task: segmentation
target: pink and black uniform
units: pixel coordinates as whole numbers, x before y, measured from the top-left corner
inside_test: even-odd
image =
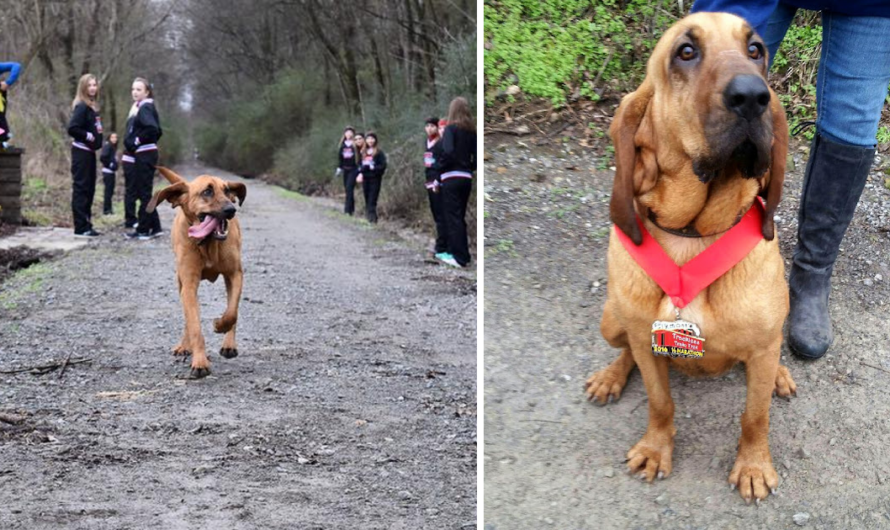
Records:
[[[427,190],[431,211],[436,227],[436,235],[435,250],[436,254],[448,252],[447,237],[447,229],[442,211],[442,194],[439,189],[441,185],[440,178],[440,161],[442,149],[442,142],[437,130],[440,122],[437,118],[429,118],[425,124],[437,127],[435,135],[427,137],[425,141],[424,159],[425,177],[425,186]]]
[[[346,195],[344,207],[344,213],[351,216],[354,212],[354,192],[358,170],[358,150],[352,140],[344,140],[339,147],[338,156],[338,164],[343,176],[344,187],[346,191]]]
[[[387,166],[386,155],[377,147],[375,142],[375,147],[366,149],[361,161],[361,167],[360,171],[363,177],[363,189],[366,205],[366,217],[369,222],[373,223],[377,223],[377,203],[382,184],[382,178]],[[378,139],[374,133],[368,133],[365,138],[372,138]]]
[[[469,250],[465,218],[468,201],[472,191],[473,173],[476,168],[476,131],[464,130],[451,123],[445,129],[442,140],[442,152],[439,160],[440,178],[442,185],[442,210],[445,220],[449,252],[462,267],[468,265],[471,258]]]
[[[161,232],[160,220],[156,210],[149,214],[144,210],[151,199],[155,168],[159,156],[157,143],[163,134],[153,99],[148,98],[136,103],[137,112],[128,119],[126,127],[127,131],[124,140],[124,153],[122,157],[124,171],[126,192],[125,201],[125,221],[129,227],[138,222],[137,235],[153,235]],[[140,202],[137,220],[136,213],[136,200]]]
[[[75,107],[68,125],[68,134],[73,138],[71,158],[72,188],[72,210],[74,221],[74,232],[78,235],[87,235],[94,233],[91,221],[91,208],[94,199],[97,175],[96,151],[101,148],[103,140],[101,117],[91,106],[84,102],[79,102]]]

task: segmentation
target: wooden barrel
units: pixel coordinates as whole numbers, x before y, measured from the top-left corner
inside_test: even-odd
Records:
[[[22,181],[21,165],[24,149],[16,148],[0,149],[0,222],[9,224],[20,225],[22,220],[21,215],[21,201]]]

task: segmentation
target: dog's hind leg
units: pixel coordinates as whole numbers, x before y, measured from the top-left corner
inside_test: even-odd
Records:
[[[230,359],[236,357],[238,353],[235,337],[235,330],[237,322],[238,309],[243,285],[243,274],[240,270],[229,276],[225,276],[225,280],[227,291],[227,308],[222,316],[214,321],[214,328],[217,333],[225,333],[220,353],[225,358]]]
[[[621,352],[616,360],[604,369],[593,374],[587,381],[585,386],[588,399],[603,405],[619,399],[622,391],[626,384],[628,376],[636,365],[628,345],[626,333],[617,321],[608,301],[605,307],[601,324],[602,334],[613,347],[620,348]]]

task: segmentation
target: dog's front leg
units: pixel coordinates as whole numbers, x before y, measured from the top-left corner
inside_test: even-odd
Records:
[[[782,336],[766,352],[759,355],[753,354],[746,362],[747,394],[745,410],[741,418],[742,432],[740,439],[737,458],[729,477],[729,482],[733,488],[737,486],[742,497],[749,503],[753,498],[758,500],[765,499],[771,491],[775,491],[778,485],[778,476],[773,466],[768,442],[769,422],[769,409],[773,392],[776,387],[776,381]]]
[[[673,423],[674,405],[670,394],[668,370],[669,363],[667,358],[653,356],[651,348],[651,337],[647,334],[631,340],[631,348],[634,360],[639,368],[647,391],[649,406],[649,422],[645,435],[627,454],[629,472],[636,474],[642,479],[652,482],[656,477],[663,478],[670,474],[672,467],[673,440],[676,430]]]
[[[181,276],[181,299],[186,325],[185,337],[192,353],[191,370],[191,378],[201,378],[210,374],[210,363],[205,351],[205,343],[200,324],[200,312],[197,295],[200,277]]]
[[[220,352],[220,354],[227,359],[235,358],[238,354],[235,336],[239,303],[242,291],[243,279],[243,273],[237,270],[235,273],[225,276],[225,280],[227,291],[227,308],[223,315],[218,319],[214,321],[214,328],[217,333],[226,332]]]

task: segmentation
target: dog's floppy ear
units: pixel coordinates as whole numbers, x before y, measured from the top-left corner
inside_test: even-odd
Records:
[[[238,197],[239,205],[242,205],[244,200],[246,196],[246,185],[240,182],[228,181],[226,183],[226,187],[229,192],[234,193]]]
[[[762,183],[761,194],[765,198],[766,204],[762,226],[762,233],[765,239],[769,241],[773,240],[775,236],[774,216],[782,195],[787,157],[788,139],[788,127],[784,108],[771,88],[771,111],[772,115],[773,139],[771,150],[771,159],[767,182]]]
[[[642,244],[642,234],[637,223],[634,206],[635,187],[634,180],[637,148],[633,140],[642,121],[654,92],[652,82],[647,78],[636,91],[624,97],[614,117],[609,130],[614,145],[616,162],[616,172],[610,204],[610,217],[613,223],[637,245]]]
[[[188,184],[185,182],[178,182],[159,191],[153,196],[146,208],[146,212],[151,213],[154,211],[158,204],[166,200],[170,202],[173,208],[181,206],[188,193]]]

